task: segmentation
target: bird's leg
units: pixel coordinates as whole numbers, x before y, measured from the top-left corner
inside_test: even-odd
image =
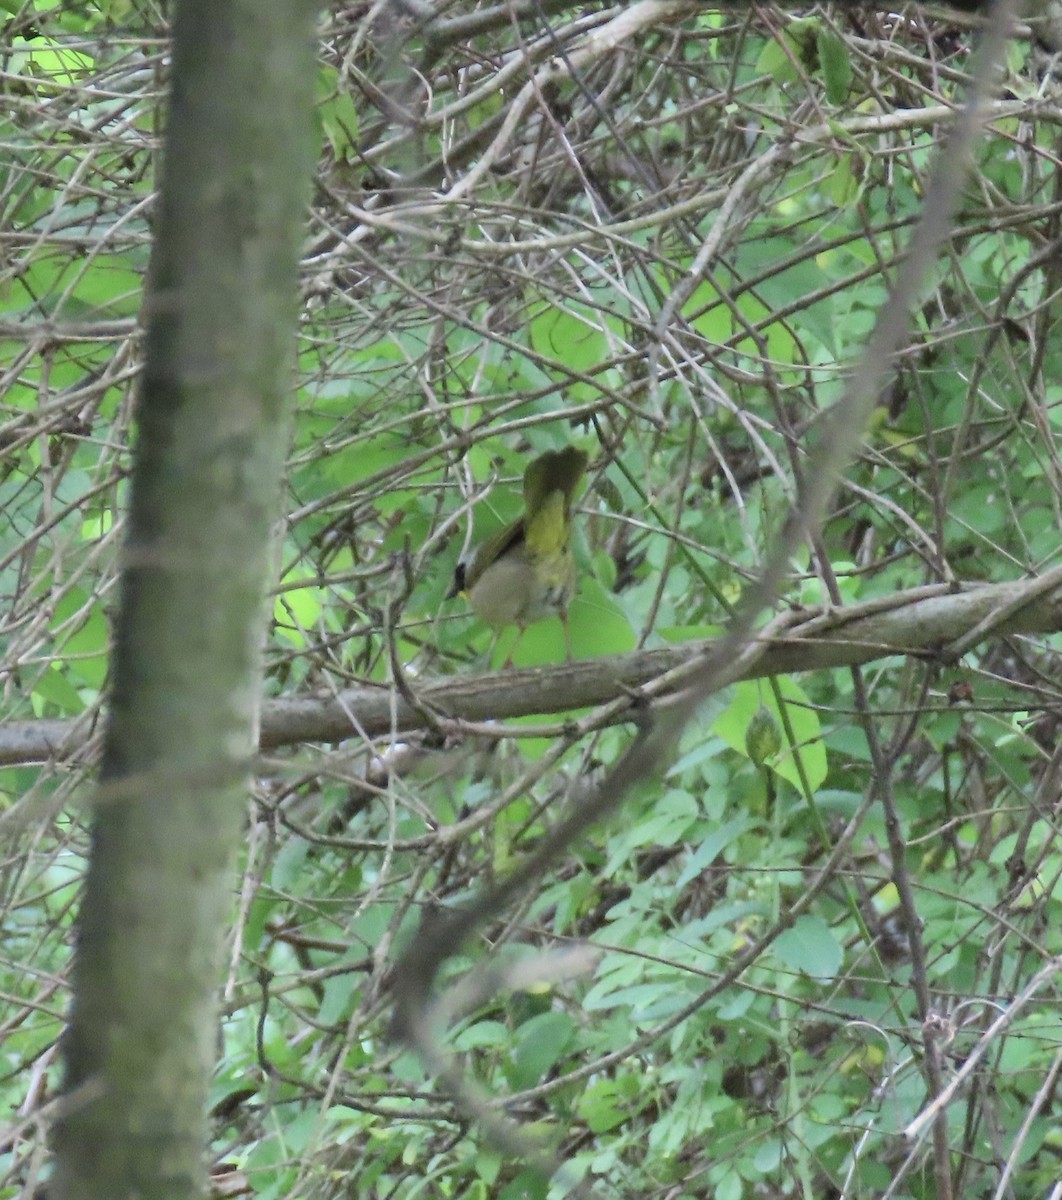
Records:
[[[573,651],[571,633],[569,621],[567,604],[560,608],[559,613],[563,628],[566,650],[566,657],[568,662],[573,661]]]
[[[486,668],[490,670],[493,662],[493,657],[501,635],[500,629],[494,629],[491,637],[486,656]]]
[[[519,622],[517,626],[518,630],[517,635],[513,642],[506,659],[502,666],[503,671],[514,667],[513,656],[523,636],[526,626]]]

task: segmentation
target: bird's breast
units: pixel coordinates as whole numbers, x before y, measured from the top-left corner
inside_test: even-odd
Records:
[[[544,572],[540,563],[538,574],[531,566],[525,549],[521,547],[506,554],[491,564],[468,590],[468,599],[472,607],[485,622],[497,628],[530,623],[566,605],[571,587],[571,556],[562,556]]]

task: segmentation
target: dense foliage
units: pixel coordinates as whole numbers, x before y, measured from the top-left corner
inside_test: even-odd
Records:
[[[956,661],[902,659],[736,686],[708,702],[667,770],[567,859],[540,891],[495,918],[440,983],[451,986],[492,953],[502,986],[442,1031],[463,1072],[569,1164],[551,1184],[498,1150],[416,1056],[389,1040],[389,967],[426,909],[458,903],[522,858],[631,741],[631,727],[540,718],[404,737],[360,738],[286,751],[259,764],[234,912],[214,1111],[217,1189],[263,1197],[561,1197],[574,1179],[594,1178],[614,1197],[938,1197],[1042,1196],[1059,1177],[1057,984],[1050,968],[1060,942],[1056,643],[1045,637],[981,640]],[[902,14],[715,12],[682,3],[480,9],[461,0],[423,27],[406,10],[332,6],[322,19],[318,171],[304,259],[297,406],[266,683],[269,696],[330,695],[357,681],[394,686],[482,670],[491,636],[448,591],[459,554],[519,510],[518,480],[531,453],[575,441],[592,455],[579,521],[580,592],[570,614],[577,657],[600,659],[640,646],[685,643],[719,630],[799,496],[807,452],[868,335],[920,211],[927,172],[961,98],[977,22]],[[40,1113],[52,1087],[74,908],[86,852],[84,804],[103,691],[140,345],[138,310],[150,255],[152,192],[168,62],[163,17],[148,4],[53,5],[8,3],[0,180],[0,596],[0,745],[15,721],[63,719],[75,729],[72,755],[0,769],[5,838],[0,1013],[5,1104],[20,1120],[0,1150],[0,1196],[17,1196],[42,1168]],[[783,605],[843,605],[937,582],[1039,579],[1057,565],[1060,520],[1057,152],[1058,84],[1032,39],[1018,32],[947,250],[933,268],[896,371],[818,542],[793,568]],[[943,1142],[903,1131],[977,1048],[978,1063],[947,1108]],[[559,661],[564,638],[552,619],[527,630],[516,665]],[[555,978],[549,951],[587,942],[597,953],[576,976]]]

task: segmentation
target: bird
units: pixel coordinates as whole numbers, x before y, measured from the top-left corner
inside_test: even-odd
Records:
[[[587,467],[588,456],[582,449],[570,446],[541,454],[527,465],[523,479],[524,513],[477,547],[470,557],[458,562],[449,596],[464,594],[475,613],[495,631],[491,652],[502,629],[515,624],[519,632],[503,667],[511,666],[514,652],[527,625],[555,612],[562,621],[568,660],[573,657],[567,607],[575,586],[575,567],[570,544],[572,501]]]

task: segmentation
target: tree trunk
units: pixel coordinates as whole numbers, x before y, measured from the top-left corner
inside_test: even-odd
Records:
[[[255,739],[265,587],[288,427],[299,241],[312,164],[313,4],[306,0],[186,0],[176,8],[172,96],[146,316],[148,333],[121,602],[113,659],[113,695],[75,965],[73,1014],[65,1042],[65,1102],[55,1134],[57,1169],[53,1192],[62,1200],[191,1197],[205,1189],[206,1094],[216,1043],[215,1004],[221,945],[231,902],[230,862],[245,812],[246,779]]]

